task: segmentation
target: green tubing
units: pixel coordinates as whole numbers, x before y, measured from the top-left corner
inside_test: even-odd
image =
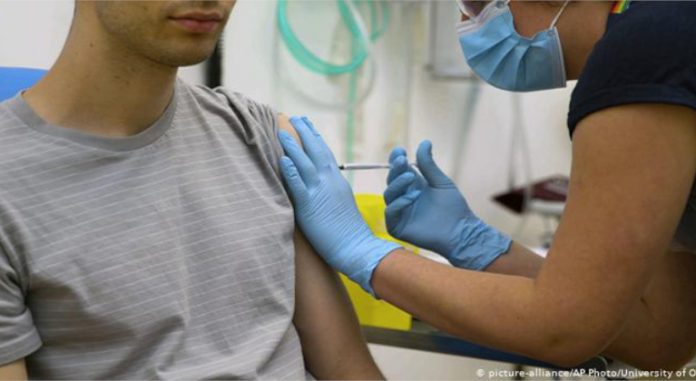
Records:
[[[359,70],[367,59],[369,52],[369,44],[377,40],[387,29],[390,19],[389,7],[386,1],[364,0],[351,0],[357,9],[362,5],[368,5],[370,29],[369,42],[360,29],[360,25],[345,0],[335,0],[342,19],[351,34],[351,58],[348,64],[334,64],[321,59],[306,48],[294,33],[287,18],[287,0],[278,0],[277,11],[278,28],[285,44],[292,56],[303,66],[309,70],[322,75],[340,75],[349,74],[348,97],[348,104],[353,105],[347,109],[346,124],[345,154],[347,162],[352,162],[354,158],[355,124],[355,106],[358,90]],[[378,20],[377,2],[381,7],[381,24]],[[348,180],[352,185],[353,179],[353,172],[348,172]]]
[[[287,17],[287,0],[278,0],[277,7],[277,18],[278,26],[282,39],[292,56],[304,67],[314,72],[325,75],[339,75],[348,73],[358,70],[363,64],[369,55],[368,48],[369,42],[361,31],[358,23],[345,0],[335,0],[342,20],[348,28],[351,36],[352,56],[349,62],[345,64],[334,64],[321,59],[309,50],[298,38],[293,31]],[[351,0],[354,4],[367,3],[370,7],[370,33],[369,40],[374,41],[382,35],[386,29],[389,21],[389,8],[386,2],[380,1],[382,12],[382,24],[377,26],[377,9],[374,0]]]
[[[353,39],[359,41],[360,47],[347,64],[338,65],[327,62],[318,57],[306,48],[294,33],[287,18],[287,0],[278,0],[277,15],[278,25],[282,38],[293,57],[301,64],[308,69],[317,73],[327,75],[338,75],[348,73],[358,69],[363,63],[367,57],[367,44],[349,10],[345,4],[345,0],[337,0],[342,18],[348,27]]]
[[[382,20],[381,25],[377,26],[377,14],[376,5],[374,1],[370,1],[371,28],[372,32],[370,37],[372,41],[377,40],[386,30],[389,24],[390,18],[390,14],[388,5],[386,1],[380,1],[381,9]]]
[[[351,107],[347,110],[346,121],[345,157],[347,163],[354,162],[355,124],[355,107]],[[357,96],[358,78],[358,71],[349,72],[349,83],[348,96],[349,104],[354,105]],[[347,178],[352,187],[353,184],[354,175],[353,171],[348,171]],[[352,50],[356,49],[353,45]]]

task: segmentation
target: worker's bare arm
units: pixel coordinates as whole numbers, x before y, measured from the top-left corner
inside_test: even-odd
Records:
[[[581,121],[575,133],[573,152],[573,171],[569,202],[547,262],[537,278],[538,286],[546,290],[557,289],[552,293],[558,303],[563,301],[563,292],[592,308],[581,311],[578,318],[586,320],[586,332],[599,350],[603,340],[605,352],[645,368],[674,368],[684,364],[694,354],[695,332],[691,324],[684,324],[696,311],[693,280],[679,276],[679,263],[694,270],[694,262],[689,263],[683,255],[664,254],[685,208],[696,170],[696,112],[686,107],[654,104],[640,104],[616,107],[595,113]],[[671,345],[676,329],[683,340],[682,345]],[[671,285],[665,282],[665,276],[673,278]]]
[[[8,380],[13,380],[20,381],[27,380],[27,375],[25,363],[24,359],[21,359],[5,365],[0,365],[0,381]]]
[[[544,258],[524,247],[514,242],[508,252],[497,259],[486,268],[487,272],[495,273],[499,274],[516,275],[532,278],[536,277],[543,264]]]
[[[629,363],[642,369],[655,369],[666,365],[673,368],[696,356],[696,326],[691,322],[696,321],[696,280],[692,277],[696,270],[696,256],[690,253],[671,251],[666,253],[655,267],[645,293],[639,298],[628,314],[624,327],[602,354]],[[486,271],[535,278],[543,262],[542,258],[520,245],[513,245],[512,250],[491,265]]]
[[[345,291],[336,273],[317,255],[298,229],[295,235],[296,269],[296,303],[294,323],[300,337],[307,369],[318,379],[384,379],[371,356],[361,332],[355,313]],[[286,117],[280,116],[280,127],[298,137]]]
[[[572,176],[568,203],[549,255],[535,279],[452,269],[397,252],[386,257],[378,267],[373,278],[373,286],[380,296],[451,332],[475,341],[564,365],[571,366],[605,350],[621,335],[626,335],[627,317],[636,310],[638,303],[655,280],[655,270],[664,260],[664,252],[682,214],[696,171],[696,112],[683,107],[645,104],[616,107],[595,113],[582,121],[575,133]],[[647,355],[642,346],[609,348],[610,352],[639,364]],[[645,367],[676,367],[689,353],[689,348],[681,347],[679,353],[672,352]],[[682,322],[692,312],[672,306],[669,321]],[[681,279],[682,284],[674,286],[688,288],[690,280]],[[694,303],[680,292],[681,301]]]

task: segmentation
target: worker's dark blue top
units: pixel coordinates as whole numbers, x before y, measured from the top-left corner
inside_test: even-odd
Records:
[[[609,15],[606,32],[593,49],[573,91],[568,119],[568,125],[572,135],[579,121],[590,114],[608,107],[626,104],[643,103],[664,103],[688,106],[696,109],[696,1],[632,1],[623,13]]]
[[[597,111],[614,106],[641,103],[658,103],[680,105],[696,109],[696,1],[631,1],[626,9],[620,10],[614,9],[608,20],[606,32],[593,49],[573,91],[568,118],[568,126],[572,135],[578,123],[585,117]],[[684,246],[696,252],[696,183],[675,238]]]

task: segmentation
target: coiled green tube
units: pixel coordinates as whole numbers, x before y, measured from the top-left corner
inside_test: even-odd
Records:
[[[351,106],[347,109],[346,124],[345,156],[348,162],[353,161],[354,154],[353,149],[355,137],[355,121],[354,110],[356,103],[358,83],[358,71],[368,58],[370,45],[380,37],[388,28],[390,15],[388,3],[384,0],[379,1],[371,0],[351,0],[354,9],[358,9],[360,5],[369,4],[370,32],[362,31],[360,23],[356,18],[361,16],[355,14],[345,0],[335,0],[342,19],[348,29],[351,37],[350,43],[352,56],[347,64],[336,64],[323,60],[310,51],[298,38],[293,31],[287,17],[287,0],[278,0],[277,7],[277,19],[279,31],[286,46],[293,57],[303,66],[309,70],[322,75],[332,76],[349,74],[348,104]],[[378,18],[377,3],[381,4],[381,25],[378,25]],[[348,175],[348,180],[352,184],[353,174],[351,171]],[[368,32],[369,36],[364,35]]]
[[[370,36],[365,36],[361,30],[359,24],[345,0],[335,0],[342,20],[349,31],[351,38],[352,56],[349,62],[345,64],[334,64],[320,58],[313,53],[301,42],[292,29],[287,17],[287,0],[278,0],[277,7],[277,18],[278,26],[282,39],[292,56],[303,66],[309,70],[324,75],[337,75],[346,74],[358,70],[368,57],[370,43],[380,37],[387,28],[389,20],[389,9],[386,2],[380,1],[382,8],[382,25],[377,25],[377,13],[376,1],[370,0],[357,1],[353,0],[353,4],[368,3],[370,12]]]

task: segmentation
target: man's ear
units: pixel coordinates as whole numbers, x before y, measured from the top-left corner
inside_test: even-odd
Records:
[[[302,146],[302,142],[300,138],[295,129],[286,115],[280,112],[277,117],[278,125],[279,129],[287,132],[293,136],[300,146]]]

